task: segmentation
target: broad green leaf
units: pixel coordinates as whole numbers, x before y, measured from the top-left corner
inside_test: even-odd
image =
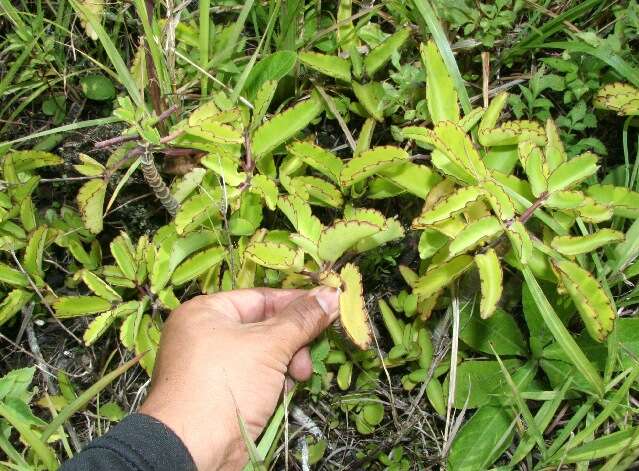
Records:
[[[136,279],[137,265],[135,258],[135,250],[127,233],[122,231],[110,244],[111,253],[124,277],[132,281]]]
[[[320,115],[323,110],[323,101],[318,94],[312,94],[310,98],[276,115],[256,129],[252,137],[252,150],[255,157],[259,159],[290,139],[300,131],[306,128],[310,122]]]
[[[350,82],[351,78],[351,62],[336,55],[328,55],[315,52],[303,51],[298,54],[299,60],[305,65],[323,74],[333,78],[347,82]]]
[[[151,292],[157,293],[164,288],[169,281],[174,271],[180,263],[193,253],[208,246],[219,243],[219,236],[216,232],[204,230],[197,232],[192,232],[183,237],[179,237],[175,234],[168,237],[162,241],[156,251],[155,258],[152,269],[149,274],[149,279],[151,283]]]
[[[493,181],[484,181],[481,185],[485,192],[485,196],[496,215],[504,222],[511,220],[515,217],[515,206],[510,196],[506,192],[501,184]]]
[[[449,246],[449,257],[453,257],[462,253],[466,253],[487,242],[493,240],[503,233],[503,228],[501,223],[495,216],[486,216],[467,225],[451,242]]]
[[[477,408],[498,400],[507,386],[506,381],[500,369],[498,361],[494,360],[466,360],[461,363],[457,370],[457,378],[454,402],[454,407],[459,409],[463,408],[467,401],[467,408]],[[522,366],[521,360],[516,359],[505,360],[508,370],[512,372],[516,370]]]
[[[373,81],[363,84],[353,81],[351,85],[354,93],[359,102],[370,116],[379,122],[384,122],[384,103],[385,91],[381,83]]]
[[[436,203],[432,209],[428,209],[415,219],[412,224],[413,228],[418,229],[425,228],[433,225],[439,222],[446,220],[455,215],[460,213],[473,203],[479,200],[484,194],[480,187],[469,186],[458,189],[453,193],[443,198]]]
[[[268,111],[270,105],[274,97],[277,90],[278,82],[273,80],[268,80],[258,88],[254,102],[254,108],[251,120],[251,129],[253,130],[261,124]]]
[[[529,181],[533,195],[537,197],[548,190],[548,168],[545,161],[544,156],[540,148],[529,141],[524,141],[519,144],[518,148],[519,156]]]
[[[20,204],[20,221],[24,229],[29,232],[34,230],[37,225],[37,217],[36,210],[35,206],[31,197],[25,197]]]
[[[441,289],[447,286],[464,273],[472,266],[473,261],[473,257],[466,255],[461,255],[441,264],[429,267],[425,274],[418,279],[413,289],[413,294],[417,295],[420,299],[426,299],[432,296]]]
[[[474,471],[482,469],[489,469],[491,465],[510,445],[513,435],[514,422],[506,409],[499,406],[486,406],[479,408],[471,418],[464,423],[454,440],[448,456],[449,471]]]
[[[389,180],[394,184],[406,191],[423,199],[425,199],[432,188],[441,181],[441,177],[435,172],[425,165],[419,165],[412,162],[403,162],[385,167],[378,172],[381,177]]]
[[[594,107],[614,111],[621,116],[632,116],[639,115],[639,89],[631,85],[622,83],[614,83],[606,85],[600,89],[593,100]]]
[[[422,231],[418,245],[419,255],[421,259],[429,259],[445,245],[449,242],[449,238],[438,230],[427,228]]]
[[[567,256],[574,256],[592,252],[603,246],[616,242],[623,241],[625,237],[623,232],[605,228],[585,236],[555,236],[551,242],[551,247],[560,253]]]
[[[409,37],[410,33],[410,30],[406,28],[398,31],[384,40],[383,42],[369,52],[364,59],[364,67],[369,77],[373,76],[375,72],[385,65],[391,58],[394,53],[398,52]]]
[[[103,227],[103,211],[104,203],[107,187],[107,181],[100,179],[93,179],[85,183],[80,189],[77,195],[76,201],[81,215],[84,226],[90,231],[95,234],[101,232]]]
[[[338,184],[343,165],[342,160],[333,153],[307,141],[297,141],[288,146],[288,151],[292,154],[300,158],[303,162],[330,178],[334,182]]]
[[[361,274],[355,265],[348,263],[341,270],[340,275],[342,282],[342,287],[339,296],[340,321],[342,327],[347,335],[353,342],[358,347],[363,350],[368,349],[372,340],[371,332],[368,321],[368,316],[363,296],[363,292]]]
[[[612,330],[616,314],[610,299],[601,287],[598,281],[588,272],[571,261],[553,261],[553,265],[560,275],[563,285],[573,301],[584,322],[585,326],[592,338],[600,342],[604,340]]]
[[[58,318],[62,319],[99,313],[109,310],[112,306],[108,300],[95,296],[69,296],[67,297],[60,297],[53,303],[53,307]]]
[[[278,270],[291,270],[298,271],[303,269],[304,255],[301,249],[296,250],[285,244],[276,242],[266,241],[254,241],[249,244],[244,252],[244,256],[256,263],[262,266]]]
[[[602,185],[599,184],[590,186],[586,189],[586,193],[598,203],[612,206],[615,215],[627,218],[639,219],[639,193],[620,186],[608,185]]]
[[[498,146],[515,145],[523,141],[530,140],[536,144],[543,145],[546,139],[543,129],[536,121],[523,120],[505,121],[497,127],[492,129],[482,129],[481,124],[478,133],[478,137],[480,144],[487,147]]]
[[[283,195],[278,200],[278,207],[287,217],[299,234],[316,244],[319,240],[322,229],[322,225],[318,218],[312,214],[312,210],[309,204],[298,196],[292,195]]]
[[[277,82],[291,72],[295,66],[297,61],[297,55],[294,51],[286,50],[281,50],[261,58],[251,70],[244,83],[243,91],[250,100],[257,95],[259,89],[268,81]],[[256,97],[254,104],[258,101]]]
[[[449,121],[458,122],[460,118],[460,114],[458,96],[452,80],[436,46],[432,40],[427,43],[420,46],[421,57],[425,67],[427,80],[426,95],[426,101],[430,115],[434,123],[447,120]]]
[[[548,176],[548,191],[551,192],[567,189],[582,181],[595,173],[599,167],[597,164],[598,158],[595,154],[589,153],[585,153],[570,160],[562,164]]]
[[[410,155],[401,148],[392,146],[380,146],[363,152],[353,158],[342,167],[340,177],[341,187],[346,188],[366,178],[391,165],[408,161]]]
[[[0,282],[5,283],[11,286],[16,287],[27,287],[29,284],[27,277],[20,271],[11,267],[4,263],[0,262]]]
[[[33,296],[33,293],[20,289],[14,289],[4,296],[4,298],[0,303],[0,327],[9,320],[21,310]]]
[[[93,319],[85,331],[83,337],[86,346],[90,346],[96,342],[114,322],[116,319],[130,315],[136,312],[139,306],[139,302],[135,301],[130,301],[119,305],[115,308],[99,315]]]
[[[321,260],[332,262],[337,261],[346,251],[354,246],[361,240],[381,231],[381,227],[366,222],[358,221],[337,221],[332,225],[322,230],[318,243],[318,255]]]
[[[80,83],[82,91],[88,99],[98,101],[106,101],[113,100],[116,95],[115,87],[110,78],[100,74],[91,74],[81,78]]]
[[[528,355],[527,341],[517,324],[513,316],[498,308],[489,319],[479,318],[477,310],[472,308],[476,306],[470,303],[460,310],[460,339],[467,345],[477,351],[492,355],[515,355],[524,357]]]
[[[222,247],[211,247],[195,254],[183,261],[175,270],[171,278],[171,283],[175,286],[179,286],[200,276],[219,263],[226,257],[226,250]]]
[[[170,188],[172,196],[180,203],[185,200],[188,196],[192,194],[194,190],[200,186],[207,172],[205,168],[196,167],[174,182]]]
[[[487,170],[483,161],[473,143],[467,133],[456,123],[449,121],[444,121],[436,124],[434,132],[438,139],[434,143],[440,151],[446,155],[451,161],[459,165],[469,174],[473,176],[475,180],[483,180],[488,174]]]
[[[80,153],[78,157],[82,163],[78,165],[73,165],[74,169],[84,176],[95,177],[102,176],[106,170],[104,166],[96,160],[85,154]]]
[[[262,174],[252,176],[249,191],[259,195],[265,202],[267,207],[271,210],[275,210],[277,203],[279,192],[277,185],[272,179]]]
[[[478,131],[486,134],[496,127],[502,111],[506,105],[508,98],[508,92],[501,92],[491,99],[488,106],[481,119]]]
[[[639,221],[635,220],[626,233],[625,241],[617,245],[614,250],[614,260],[612,267],[613,272],[622,271],[636,258],[639,253]]]
[[[245,172],[238,170],[238,162],[230,156],[224,155],[217,153],[210,153],[202,158],[200,162],[202,165],[219,175],[224,184],[236,187],[247,180],[247,176]]]
[[[361,240],[356,244],[355,248],[357,252],[364,252],[380,246],[394,240],[400,239],[405,236],[404,230],[401,223],[395,218],[386,220],[380,231],[372,235]]]
[[[174,221],[177,233],[180,234],[185,234],[195,229],[205,222],[217,221],[222,218],[222,209],[227,201],[236,198],[238,194],[238,190],[225,187],[227,200],[222,192],[210,191],[193,195],[183,202],[179,209]]]
[[[160,331],[154,320],[148,314],[144,314],[141,319],[135,342],[135,350],[137,355],[144,354],[140,360],[140,364],[146,371],[149,377],[151,377],[155,363],[158,348],[160,339]]]
[[[546,126],[546,133],[547,143],[545,149],[545,161],[550,172],[554,171],[558,167],[568,160],[565,150],[557,129],[552,119],[548,119]]]
[[[45,249],[48,230],[47,226],[41,226],[33,232],[30,237],[25,250],[23,262],[23,269],[29,274],[34,277],[41,278],[45,275],[42,266],[44,249]]]
[[[503,287],[503,273],[499,259],[494,249],[490,248],[485,253],[475,255],[475,262],[479,272],[481,283],[481,295],[480,312],[482,319],[486,319],[492,316],[502,295]]]
[[[5,162],[11,161],[16,173],[28,172],[42,167],[58,165],[65,163],[63,159],[51,153],[42,151],[30,150],[23,151],[13,151],[4,158]],[[7,175],[4,175],[6,180]],[[5,174],[7,169],[5,168]],[[17,181],[13,183],[18,183]]]
[[[87,287],[96,295],[110,302],[117,302],[122,301],[121,296],[115,291],[110,286],[97,276],[88,270],[84,269],[78,272],[78,274]]]
[[[349,221],[360,221],[367,222],[380,227],[383,227],[387,221],[384,215],[378,210],[367,208],[357,208],[349,205],[344,208],[344,220]]]
[[[289,185],[289,190],[293,193],[310,202],[310,204],[314,204],[339,208],[343,205],[343,200],[342,193],[332,184],[320,178],[312,176],[299,176],[291,179]]]

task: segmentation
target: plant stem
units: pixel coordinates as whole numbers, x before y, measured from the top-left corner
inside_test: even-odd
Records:
[[[156,167],[152,153],[148,147],[142,150],[141,166],[144,177],[146,181],[158,199],[169,213],[171,216],[175,216],[179,208],[179,204],[171,194],[168,187],[163,180]]]

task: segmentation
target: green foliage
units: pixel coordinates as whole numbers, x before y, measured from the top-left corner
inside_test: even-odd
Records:
[[[100,359],[108,347],[129,361],[78,395],[66,374],[57,375],[61,393],[53,396],[30,389],[35,369],[15,369],[0,380],[0,446],[13,468],[54,468],[69,444],[62,425],[118,375],[137,362],[151,376],[166,314],[194,295],[255,286],[306,288],[322,285],[340,289],[340,322],[311,346],[314,377],[300,389],[327,408],[328,427],[347,428],[382,444],[398,423],[401,445],[381,451],[357,444],[357,459],[393,470],[409,469],[415,456],[434,456],[451,470],[489,469],[504,465],[543,469],[574,462],[584,469],[605,458],[604,470],[636,459],[635,408],[630,398],[636,388],[638,344],[635,312],[639,271],[639,200],[635,143],[639,96],[632,46],[639,35],[636,3],[601,7],[591,0],[563,8],[509,0],[494,2],[392,1],[370,7],[354,2],[201,2],[181,11],[178,20],[157,3],[149,14],[139,0],[125,10],[88,1],[53,1],[31,13],[0,0],[3,17],[13,28],[1,38],[7,71],[0,80],[2,130],[12,140],[0,145],[0,327],[13,339],[31,319],[53,331],[60,322]],[[96,122],[76,122],[80,101],[86,116],[107,116],[96,123],[122,122],[121,134],[98,149],[72,139]],[[281,406],[254,453],[269,462],[285,420]],[[53,125],[72,124],[15,139],[20,125],[41,112]],[[447,443],[421,447],[415,427],[418,415]],[[330,436],[307,441],[310,462],[321,461],[334,448]],[[108,396],[86,416],[120,419],[124,412]],[[470,93],[484,78],[491,99],[482,108]],[[48,426],[30,406],[36,403],[57,416]],[[449,408],[468,410],[459,423]],[[136,172],[141,167],[149,193]],[[28,140],[42,138],[30,151]],[[173,162],[187,170],[170,171]]]

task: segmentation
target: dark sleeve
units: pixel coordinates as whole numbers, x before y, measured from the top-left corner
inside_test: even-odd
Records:
[[[61,466],[60,471],[104,471],[108,470],[115,471],[123,470],[128,471],[196,471],[195,465],[189,452],[177,435],[161,422],[149,416],[141,414],[134,414],[127,417],[105,435],[92,441],[79,453]]]

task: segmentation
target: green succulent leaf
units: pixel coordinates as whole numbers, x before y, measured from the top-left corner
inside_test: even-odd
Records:
[[[30,301],[33,296],[33,293],[20,289],[14,289],[9,292],[0,303],[0,327],[12,318]]]
[[[481,283],[481,293],[480,314],[482,319],[486,319],[492,316],[502,295],[503,289],[503,273],[499,259],[494,249],[490,248],[485,253],[475,255],[475,262],[479,272]]]
[[[382,67],[387,63],[396,52],[400,50],[411,34],[409,29],[402,29],[387,38],[380,44],[369,52],[364,59],[364,67],[367,74],[371,77]]]
[[[413,221],[412,226],[416,229],[422,229],[446,220],[455,215],[460,213],[473,203],[479,200],[483,197],[484,193],[481,188],[473,186],[469,186],[458,189],[453,193],[443,198],[435,204],[432,208],[425,211]]]
[[[107,181],[100,179],[93,179],[85,183],[79,190],[76,200],[85,228],[95,234],[100,233],[103,228],[103,211],[104,203],[107,187]]]
[[[331,152],[309,142],[303,141],[297,141],[288,146],[288,151],[295,156],[300,158],[303,162],[330,178],[334,183],[339,183],[340,175],[342,170],[343,164],[341,159]]]
[[[109,310],[112,306],[111,302],[103,298],[96,296],[68,296],[68,297],[59,297],[53,304],[56,316],[61,319],[76,317],[99,313]]]
[[[605,228],[591,234],[584,236],[557,236],[552,239],[551,243],[551,247],[560,253],[567,256],[574,256],[592,252],[603,246],[613,243],[622,241],[626,238],[623,232]]]
[[[502,234],[504,230],[500,221],[495,216],[486,216],[467,225],[450,243],[448,251],[451,258],[460,254],[468,252],[485,243],[495,239]]]
[[[433,41],[429,41],[425,44],[422,44],[420,48],[421,55],[426,71],[427,78],[426,97],[428,109],[434,123],[442,121],[446,121],[458,122],[460,118],[460,114],[458,96],[452,79],[442,59],[438,49]]]
[[[639,115],[639,89],[631,85],[622,83],[615,83],[606,85],[600,89],[593,100],[593,104],[598,108],[614,111],[621,116],[634,116]]]
[[[639,218],[639,193],[626,188],[612,185],[605,185],[598,184],[589,186],[585,192],[598,203],[611,206],[613,210],[614,215],[634,219]]]
[[[382,84],[379,82],[372,81],[365,84],[360,84],[357,82],[353,81],[351,85],[354,93],[359,102],[370,116],[379,122],[384,122],[384,98],[386,94]]]
[[[351,81],[351,62],[336,55],[328,55],[315,52],[303,51],[304,52],[299,52],[298,57],[303,64],[323,74],[333,78],[347,82]]]
[[[248,245],[245,251],[244,256],[261,266],[278,270],[289,270],[298,271],[303,269],[304,255],[301,249],[294,249],[287,245],[282,243],[267,241],[263,241],[259,242],[255,241]]]
[[[355,156],[342,167],[340,175],[340,180],[342,188],[347,188],[389,166],[407,161],[409,158],[409,154],[401,148],[392,146],[380,146],[363,152]]]
[[[309,125],[308,124],[321,114],[324,108],[322,98],[317,94],[312,94],[310,98],[276,115],[256,129],[253,134],[251,142],[253,154],[259,159],[293,137],[300,131]]]
[[[459,277],[471,267],[473,262],[473,257],[468,255],[460,255],[452,259],[443,263],[429,267],[425,274],[417,280],[413,288],[413,294],[417,295],[420,299],[427,299],[433,295]]]
[[[355,265],[348,263],[342,269],[340,273],[342,285],[339,297],[340,323],[342,327],[347,335],[356,346],[363,350],[368,349],[372,340],[372,336],[368,320],[368,315],[363,296],[363,291],[361,274]]]
[[[350,221],[338,221],[322,230],[318,243],[318,255],[321,260],[332,262],[337,261],[346,251],[354,246],[361,240],[371,236],[381,231],[381,227],[367,222],[352,220]]]

